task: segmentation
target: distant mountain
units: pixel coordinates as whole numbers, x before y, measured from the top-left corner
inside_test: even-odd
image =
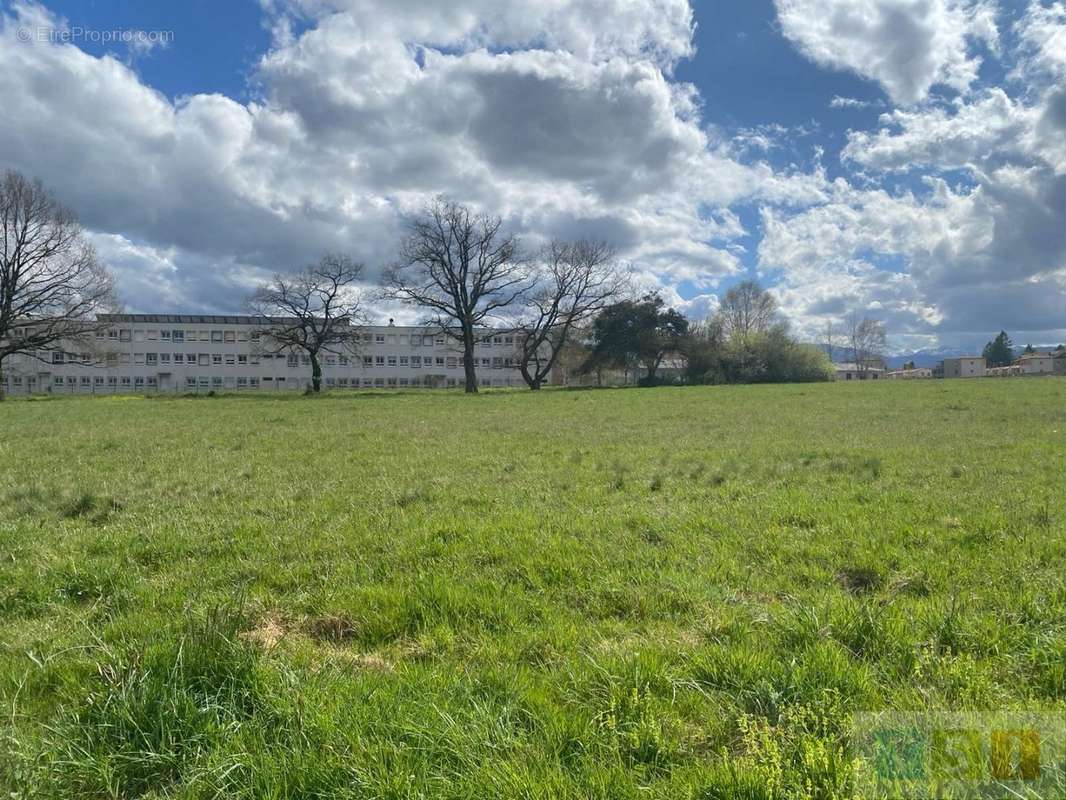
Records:
[[[904,364],[913,361],[917,367],[933,367],[946,358],[954,358],[968,356],[979,356],[983,348],[969,349],[945,348],[927,349],[907,354],[903,354],[886,358],[886,363],[889,369],[899,369]],[[1034,345],[1034,349],[1040,352],[1053,352],[1058,345]],[[1020,356],[1024,350],[1024,346],[1015,346],[1015,357]]]
[[[933,367],[946,358],[954,358],[967,356],[980,355],[980,348],[976,351],[956,348],[944,347],[942,348],[926,349],[910,353],[893,356],[886,358],[887,366],[891,369],[899,369],[906,363],[913,361],[917,367]]]

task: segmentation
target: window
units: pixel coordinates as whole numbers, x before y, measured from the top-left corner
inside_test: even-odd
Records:
[[[212,330],[211,333],[211,341],[216,343],[223,342],[223,331],[219,330]]]
[[[399,381],[399,386],[402,387],[408,387],[409,385],[409,379],[407,378],[400,378]]]
[[[365,378],[362,382],[363,387],[371,388],[373,385],[373,380],[369,378]]]
[[[127,342],[131,341],[131,331],[128,329],[120,329],[119,333],[119,337],[120,341]]]
[[[396,335],[394,334],[390,334],[387,336],[387,340],[389,344],[395,344],[396,342]]]
[[[337,382],[340,387],[348,387],[348,378],[342,377],[337,379]]]
[[[236,362],[236,358],[234,354],[226,354],[225,358],[225,362],[227,366],[233,366]]]
[[[408,366],[409,362],[409,357],[401,355],[399,358],[399,365],[404,367]]]
[[[310,359],[309,355],[300,355],[300,362],[302,366],[310,366]]]
[[[145,331],[137,329],[133,333],[133,341],[138,342],[143,342],[145,339]]]
[[[52,354],[52,363],[57,365],[61,365],[65,363],[65,354],[61,351],[54,351]]]
[[[112,388],[117,386],[118,381],[117,376],[108,376],[107,381],[107,385]]]
[[[236,340],[236,332],[231,330],[224,331],[224,339],[225,343],[234,343]]]
[[[201,388],[210,388],[210,378],[202,376],[198,378],[198,386]]]
[[[198,364],[201,366],[209,366],[211,362],[210,354],[202,353],[198,355]]]
[[[439,356],[435,358],[435,362],[436,366],[440,366],[443,367],[445,364],[445,358],[440,356]]]
[[[158,378],[155,376],[149,376],[147,379],[147,385],[149,389],[158,389]]]
[[[348,357],[344,355],[339,355],[338,359],[340,366],[345,367],[349,366],[350,361]]]
[[[409,339],[408,335],[400,335],[399,340],[400,345],[405,345],[409,344]]]
[[[83,387],[87,387],[91,385],[91,378],[88,376],[82,376],[80,382]]]
[[[457,357],[447,357],[446,364],[448,368],[456,368],[457,364]]]
[[[134,380],[134,387],[136,388],[143,389],[145,382],[144,377],[137,376]]]
[[[154,353],[146,353],[146,365],[151,366],[156,366],[158,363],[158,354]]]
[[[215,376],[211,378],[212,388],[221,388],[223,385],[223,378],[220,376]]]
[[[504,339],[505,344],[510,345],[512,345],[514,341],[512,336],[505,336]]]
[[[104,382],[103,376],[94,376],[94,386],[103,386]]]
[[[375,357],[375,362],[376,366],[385,366],[385,357],[380,355]]]
[[[365,355],[363,358],[363,368],[373,368],[373,357],[369,355]]]
[[[124,365],[130,365],[132,359],[131,354],[127,353],[121,353],[119,356],[120,363]]]
[[[248,379],[245,377],[237,377],[237,388],[247,388],[248,384]]]
[[[384,334],[375,334],[375,342],[380,344],[384,344],[386,342],[386,338]]]
[[[482,358],[481,361],[481,366],[487,368],[491,366],[491,359],[489,358]]]
[[[393,367],[397,366],[397,356],[388,356],[388,366]]]
[[[169,330],[163,330],[160,332],[161,340],[164,341],[171,341],[172,337],[172,332]]]
[[[150,341],[158,340],[159,336],[159,330],[147,330],[147,339]]]
[[[435,338],[435,344],[438,346],[442,346],[445,344],[445,340],[443,336],[439,336]]]
[[[259,377],[253,377],[249,379],[250,388],[259,389]]]
[[[337,362],[336,356],[332,355],[327,355],[325,360],[327,366],[336,366]]]
[[[210,331],[204,330],[199,332],[199,341],[207,342],[211,340],[211,336]]]
[[[253,365],[260,365],[260,356],[252,354],[249,358],[250,363]]]
[[[159,360],[161,364],[168,365],[171,363],[171,353],[159,353]]]
[[[375,387],[379,388],[384,387],[384,379],[382,378],[376,378],[374,383]]]
[[[334,378],[330,377],[326,377],[325,382],[326,386],[329,387],[335,386],[335,382]]]
[[[256,343],[261,341],[261,331],[252,331],[249,336],[251,342]]]
[[[502,368],[502,357],[493,357],[492,362],[492,368],[498,369]]]
[[[289,368],[294,368],[298,367],[298,356],[294,354],[290,354],[287,358],[287,364]]]
[[[243,366],[248,365],[248,356],[243,354],[237,356],[237,361],[238,365]]]
[[[361,338],[363,342],[368,343],[372,342],[374,337],[370,334],[363,334]]]
[[[183,343],[185,340],[185,332],[182,330],[172,330],[173,343]]]
[[[396,387],[397,383],[397,378],[393,377],[387,378],[387,385],[391,388]]]
[[[212,365],[217,366],[221,366],[223,362],[223,357],[221,353],[212,354]]]
[[[237,333],[237,341],[242,342],[247,342],[249,338],[248,331],[242,330]]]
[[[62,386],[63,384],[63,378],[60,376],[55,376],[53,380],[53,385],[58,386]]]
[[[103,329],[95,331],[95,338],[98,339],[104,339],[106,334],[106,333]]]
[[[195,377],[186,377],[185,383],[187,388],[194,389],[196,388],[197,380]]]
[[[119,333],[117,329],[109,329],[107,333],[109,340],[118,340],[118,333]]]
[[[122,376],[120,380],[122,386],[127,388],[132,385],[132,379],[128,376]]]

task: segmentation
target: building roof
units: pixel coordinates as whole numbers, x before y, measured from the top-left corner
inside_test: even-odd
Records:
[[[252,316],[239,316],[184,314],[101,314],[96,318],[101,322],[124,323],[168,323],[191,324],[208,324],[251,325],[262,324],[263,319]]]

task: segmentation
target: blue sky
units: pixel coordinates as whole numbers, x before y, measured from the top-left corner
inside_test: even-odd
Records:
[[[712,312],[722,291],[743,278],[756,276],[777,293],[784,315],[807,337],[852,313],[885,318],[897,349],[977,345],[1004,326],[1019,340],[1066,338],[1066,242],[1058,224],[1066,210],[1066,155],[1063,151],[1066,8],[1060,0],[723,0],[553,0],[459,0],[444,7],[432,0],[346,0],[155,4],[124,0],[32,3],[7,1],[0,36],[0,97],[13,112],[0,121],[0,165],[39,175],[80,215],[102,256],[116,272],[128,306],[141,310],[234,310],[257,280],[314,259],[322,249],[343,249],[366,261],[371,274],[391,257],[406,215],[440,192],[499,214],[533,246],[555,235],[592,235],[610,239],[643,282],[695,317]],[[163,47],[134,48],[81,36],[61,42],[21,41],[19,30],[164,31],[173,38]]]

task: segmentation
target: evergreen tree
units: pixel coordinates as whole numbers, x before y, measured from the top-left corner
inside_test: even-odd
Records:
[[[1014,361],[1014,350],[1012,341],[1005,331],[1001,331],[994,340],[987,343],[982,354],[990,367],[1009,366]]]

